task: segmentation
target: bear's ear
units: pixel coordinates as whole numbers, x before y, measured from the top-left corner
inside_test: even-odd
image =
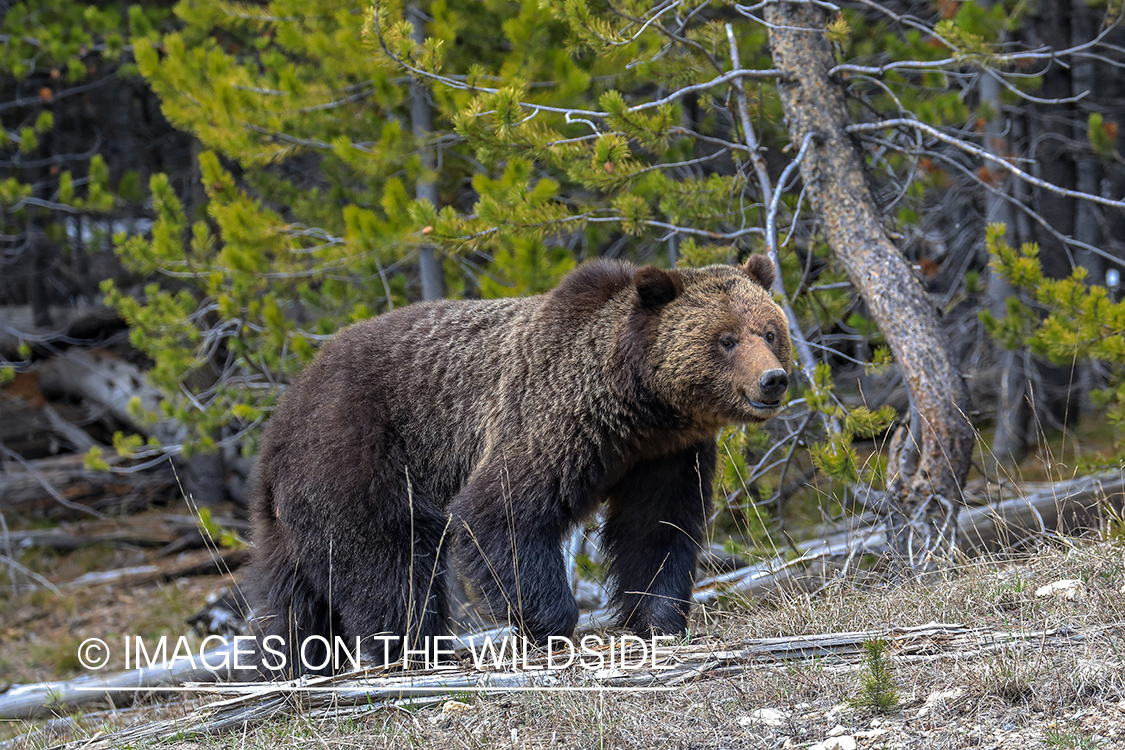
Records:
[[[682,290],[682,281],[679,273],[675,271],[666,271],[649,265],[636,270],[634,278],[635,284],[642,305],[647,308],[656,309],[672,301]]]
[[[772,287],[775,277],[775,270],[772,262],[767,255],[758,254],[749,256],[741,268],[748,276],[759,284],[768,291]]]

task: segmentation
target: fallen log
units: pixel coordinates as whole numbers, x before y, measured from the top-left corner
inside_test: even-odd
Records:
[[[197,658],[179,659],[156,666],[104,675],[93,673],[68,681],[57,681],[14,686],[0,696],[0,720],[47,718],[91,704],[105,703],[108,695],[110,704],[118,702],[113,696],[123,689],[130,691],[126,702],[132,702],[138,695],[135,691],[156,693],[163,687],[181,686],[184,682],[230,680],[230,669],[216,669],[206,666]],[[231,649],[225,646],[211,652],[215,658],[206,660],[208,664],[218,665]]]
[[[218,574],[230,574],[248,560],[250,551],[246,548],[224,548],[219,550],[208,549],[185,552],[156,564],[152,564],[85,573],[70,581],[59,584],[60,588],[71,589],[102,585],[118,587],[135,587],[157,582],[166,582],[185,577]]]
[[[175,477],[167,468],[160,466],[144,471],[124,474],[94,470],[86,468],[83,455],[67,455],[8,464],[10,471],[0,472],[0,511],[10,511],[26,515],[38,515],[56,519],[73,516],[77,505],[97,509],[121,502],[123,497],[141,504],[146,504],[170,492],[175,484]],[[112,455],[106,460],[112,466],[121,465],[125,460]]]
[[[153,438],[171,455],[178,453],[188,430],[174,419],[162,418],[151,421],[138,416],[138,412],[145,414],[159,414],[159,407],[164,398],[163,394],[149,382],[147,374],[136,365],[105,349],[70,349],[41,364],[39,382],[41,390],[48,396],[66,395],[100,406],[119,423],[133,432]],[[197,452],[187,461],[183,477],[186,491],[200,507],[214,505],[224,501],[226,472],[222,453]]]
[[[81,304],[72,306],[55,305],[49,307],[49,315],[54,324],[49,327],[36,326],[34,312],[30,305],[0,306],[0,357],[10,360],[22,359],[19,352],[20,343],[27,343],[34,350],[63,347],[78,344],[88,344],[125,328],[125,324],[114,309],[100,304]]]
[[[139,535],[130,531],[123,531],[98,534],[80,535],[54,530],[38,530],[32,531],[10,532],[6,537],[13,550],[36,548],[46,548],[61,552],[69,552],[85,547],[102,545],[144,547],[162,546],[170,543],[174,540],[161,535]]]
[[[961,514],[958,533],[961,549],[970,554],[981,554],[1015,548],[1045,534],[1076,535],[1104,526],[1108,512],[1120,513],[1125,505],[1125,471],[1115,471],[1053,483],[1042,483],[1026,488],[1022,496],[988,505],[966,509]]]
[[[1016,548],[1047,534],[1076,535],[1097,527],[1111,511],[1120,513],[1125,507],[1125,472],[1110,472],[1058,482],[1034,485],[1022,496],[988,505],[964,509],[959,515],[957,536],[962,553],[974,556]],[[695,602],[708,605],[723,596],[739,595],[760,598],[786,586],[813,587],[825,581],[824,571],[819,575],[808,570],[808,564],[820,560],[870,554],[884,554],[890,549],[882,530],[874,524],[857,526],[821,539],[807,540],[797,545],[800,556],[795,559],[781,555],[736,571],[708,579],[696,587]]]
[[[92,438],[88,433],[76,424],[63,416],[59,410],[49,405],[43,405],[42,413],[47,422],[52,433],[63,440],[73,452],[84,453],[94,446],[101,447],[100,443]]]
[[[195,516],[174,514],[147,514],[102,521],[68,523],[54,529],[23,531],[11,531],[4,537],[13,550],[41,547],[67,552],[87,546],[104,545],[166,548],[162,556],[205,546],[208,542],[200,532],[200,521]],[[248,531],[249,522],[239,519],[212,516],[211,522],[219,528],[242,532]],[[169,545],[180,545],[179,549],[171,549]]]
[[[129,404],[135,399],[139,401],[141,409],[147,412],[156,412],[162,399],[160,392],[148,382],[147,377],[140,368],[106,349],[71,349],[63,352],[41,364],[39,370],[39,387],[47,397],[64,396],[100,405],[117,421],[135,431],[147,435],[173,429],[165,425],[154,426],[138,422]]]

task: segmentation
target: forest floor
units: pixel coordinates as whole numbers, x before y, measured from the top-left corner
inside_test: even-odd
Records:
[[[142,742],[114,739],[112,732],[187,713],[201,702],[161,702],[47,722],[11,722],[6,735],[26,734],[3,749],[52,747],[62,742],[200,750],[207,748],[481,748],[485,747],[664,748],[921,748],[987,748],[997,750],[1125,748],[1125,539],[1079,542],[1056,538],[1017,558],[969,562],[926,580],[872,586],[840,581],[812,596],[790,593],[755,602],[728,602],[724,608],[698,611],[692,619],[690,645],[727,649],[754,639],[903,628],[937,622],[981,630],[982,640],[970,649],[938,638],[921,651],[887,652],[883,695],[895,694],[883,712],[871,706],[863,687],[880,667],[875,659],[845,660],[828,653],[822,658],[766,661],[708,673],[661,693],[636,689],[478,694],[466,691],[394,706],[372,706],[327,717],[294,709],[232,731],[210,736]],[[195,578],[190,583],[141,586],[128,593],[72,599],[77,618],[57,616],[70,623],[69,644],[76,644],[88,630],[106,632],[124,607],[146,601],[172,619],[181,618],[220,580]],[[48,617],[28,619],[35,605],[27,602],[5,613],[4,644],[13,643],[12,627],[30,629],[61,650]],[[1044,633],[1055,637],[989,641],[997,633]],[[1050,593],[1041,589],[1059,581],[1072,581]]]

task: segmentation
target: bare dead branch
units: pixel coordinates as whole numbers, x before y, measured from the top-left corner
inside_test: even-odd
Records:
[[[1031,206],[1004,190],[981,179],[979,175],[947,154],[939,151],[924,149],[911,149],[873,135],[862,135],[863,140],[883,145],[902,153],[918,157],[923,156],[940,161],[956,169],[968,179],[1020,211],[1050,234],[1066,248],[1075,247],[1091,252],[1116,265],[1125,267],[1125,258],[1061,233]],[[815,289],[827,287],[812,287]]]
[[[894,118],[875,123],[856,123],[847,127],[846,131],[850,133],[874,132],[896,127],[908,127],[917,129],[936,139],[977,157],[996,164],[1028,183],[1052,193],[1065,197],[1088,201],[1116,208],[1125,208],[1125,201],[1105,198],[1095,195],[1063,188],[1024,172],[1008,160],[994,155],[976,145],[950,135],[934,127],[913,118]]]
[[[798,354],[798,364],[808,383],[814,383],[815,357],[790,301],[785,287],[776,236],[776,212],[779,198],[784,186],[785,175],[775,194],[749,113],[748,100],[741,79],[735,79],[733,85],[744,138],[751,156],[751,162],[759,182],[763,203],[768,206],[765,236],[767,252],[776,270],[773,283],[773,290],[780,300],[788,322],[792,342]],[[737,70],[742,67],[732,25],[728,22],[725,26],[733,68]],[[805,138],[800,152],[788,171],[802,159],[812,138]],[[826,428],[833,433],[840,431],[835,420],[825,417]]]

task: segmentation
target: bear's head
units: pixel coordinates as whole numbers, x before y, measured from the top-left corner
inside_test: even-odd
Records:
[[[644,332],[644,358],[648,384],[660,399],[700,425],[714,427],[730,424],[764,421],[779,412],[792,366],[790,341],[785,314],[769,293],[774,277],[773,265],[767,257],[755,254],[740,266],[715,265],[697,269],[638,268],[634,274],[636,312]]]

